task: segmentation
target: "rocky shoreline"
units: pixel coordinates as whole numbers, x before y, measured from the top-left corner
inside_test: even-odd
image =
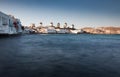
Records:
[[[112,27],[99,27],[95,28],[89,27],[82,28],[83,31],[87,33],[94,34],[120,34],[120,27],[114,27],[110,26]]]

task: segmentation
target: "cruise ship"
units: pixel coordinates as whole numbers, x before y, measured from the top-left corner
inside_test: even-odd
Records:
[[[8,15],[0,11],[0,35],[8,35],[21,34],[22,32],[22,26],[20,20],[14,17],[15,16]]]

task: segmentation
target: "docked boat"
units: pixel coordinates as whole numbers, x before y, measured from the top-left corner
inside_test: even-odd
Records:
[[[20,20],[14,17],[15,16],[8,15],[0,11],[0,35],[7,35],[20,34],[22,33],[22,26]]]

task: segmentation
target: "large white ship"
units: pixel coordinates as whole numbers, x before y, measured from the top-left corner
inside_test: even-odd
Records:
[[[9,35],[18,34],[22,33],[22,26],[20,20],[16,18],[13,16],[5,14],[4,13],[0,11],[0,35]]]

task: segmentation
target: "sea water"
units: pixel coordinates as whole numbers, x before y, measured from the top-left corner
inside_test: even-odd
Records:
[[[15,36],[4,37],[0,38],[0,77],[120,77],[120,35],[101,35],[83,34],[35,34],[31,35],[27,35]]]

